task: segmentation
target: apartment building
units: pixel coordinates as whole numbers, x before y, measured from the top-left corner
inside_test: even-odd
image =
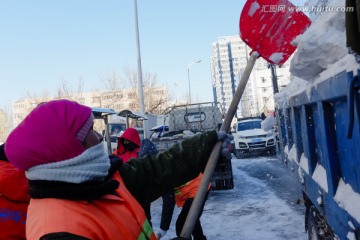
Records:
[[[41,98],[31,99],[25,99],[19,100],[14,102],[12,106],[13,110],[13,122],[14,128],[27,116],[30,111],[36,107],[39,103],[47,101],[61,98],[73,100],[90,107],[106,108],[113,109],[116,111],[120,111],[126,109],[134,111],[140,111],[140,104],[138,100],[138,96],[137,89],[120,89],[122,90],[110,91],[103,91],[89,92],[77,93],[70,96],[45,97]],[[168,92],[166,87],[160,87],[144,88],[145,101],[145,106],[151,108],[152,104],[161,102],[163,100],[167,100]],[[161,108],[166,109],[167,105],[163,104],[163,105],[157,107]]]
[[[256,96],[259,108],[259,112],[270,112],[274,111],[275,107],[274,99],[273,82],[272,78],[271,69],[264,69],[256,71],[256,77],[257,87]],[[290,63],[290,59],[284,65],[280,66],[275,66],[275,73],[277,80],[278,90],[281,91],[290,81],[290,75],[289,71]]]
[[[212,52],[210,60],[212,84],[214,101],[219,102],[223,112],[227,112],[242,74],[246,66],[251,50],[241,39],[238,35],[232,36],[219,37],[217,41],[212,43]],[[248,81],[236,113],[237,117],[241,117],[256,116],[265,110],[274,110],[274,105],[272,98],[273,94],[271,69],[269,69],[269,64],[260,57],[256,62]],[[290,77],[289,68],[289,64],[285,64],[281,68],[277,67],[278,76],[281,81],[281,86],[285,86],[289,81]]]
[[[10,117],[8,112],[4,111],[5,110],[0,109],[0,144],[2,144],[4,142],[10,131],[10,126],[11,122],[9,118]]]

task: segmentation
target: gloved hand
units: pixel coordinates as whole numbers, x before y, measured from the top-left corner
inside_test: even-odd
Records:
[[[229,134],[228,134],[224,131],[218,131],[217,133],[218,139],[219,141],[223,141],[221,148],[221,157],[227,159],[231,159],[231,153],[229,149],[229,145],[234,138],[234,137]]]
[[[162,238],[166,235],[167,231],[160,228],[157,234],[156,235],[156,236],[158,240]]]

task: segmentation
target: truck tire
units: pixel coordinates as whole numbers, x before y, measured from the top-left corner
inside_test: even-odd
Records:
[[[212,186],[211,185],[212,190],[227,190],[232,189],[234,188],[234,184],[232,176],[230,179],[218,180],[216,180]]]
[[[276,147],[272,148],[269,150],[269,154],[272,156],[276,155],[276,148],[274,148]]]
[[[235,156],[238,160],[239,159],[243,158],[243,153],[242,155],[241,151],[236,149],[235,152]]]
[[[307,226],[308,236],[308,240],[318,240],[325,239],[320,236],[319,231],[317,216],[317,212],[314,206],[311,206],[308,213],[307,220]]]
[[[233,189],[234,188],[234,184],[232,176],[231,179],[226,180],[226,189]]]

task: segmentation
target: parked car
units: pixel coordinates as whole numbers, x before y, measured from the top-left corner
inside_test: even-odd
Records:
[[[234,152],[237,159],[241,158],[246,155],[250,155],[254,153],[260,154],[267,153],[274,155],[276,154],[276,142],[275,135],[273,130],[269,130],[267,131],[263,130],[261,125],[262,119],[260,118],[245,118],[243,119],[239,119],[235,125],[234,144]]]
[[[150,129],[151,133],[149,138],[152,140],[153,139],[158,139],[162,137],[163,137],[163,135],[169,132],[169,127],[167,126],[161,125],[157,125]]]

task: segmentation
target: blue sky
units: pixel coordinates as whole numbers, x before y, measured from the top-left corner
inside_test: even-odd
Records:
[[[42,94],[45,90],[54,93],[61,80],[66,81],[76,89],[80,76],[84,79],[84,89],[89,91],[103,86],[99,78],[113,72],[122,73],[125,66],[137,69],[137,59],[134,8],[134,0],[108,0],[104,1],[94,0],[1,0],[0,5],[0,79],[1,83],[0,106],[9,105],[13,101],[27,96],[27,93]],[[178,89],[176,94],[178,98],[186,96],[188,89],[187,69],[190,63],[201,58],[201,63],[193,64],[190,70],[192,96],[201,95],[203,100],[212,100],[210,65],[211,44],[220,36],[238,35],[238,21],[244,1],[222,0],[143,1],[138,0],[138,15],[143,75],[147,72],[157,74],[159,84],[165,84],[173,90],[176,82]]]
[[[28,93],[40,95],[46,91],[54,93],[62,80],[68,82],[72,88],[77,88],[79,78],[83,78],[85,92],[103,87],[100,78],[114,72],[121,74],[124,67],[137,68],[136,36],[135,31],[134,0],[10,0],[0,0],[0,80],[1,84],[0,107],[8,106],[15,100],[26,97]],[[157,75],[158,84],[166,84],[174,96],[182,99],[188,92],[188,81],[187,70],[189,63],[201,59],[201,63],[193,64],[190,69],[192,99],[194,100],[201,96],[201,100],[212,101],[210,65],[211,45],[221,36],[239,35],[238,21],[245,0],[191,0],[173,1],[157,0],[151,1],[137,0],[142,67],[143,74],[152,73]],[[174,91],[175,86],[179,89]]]

